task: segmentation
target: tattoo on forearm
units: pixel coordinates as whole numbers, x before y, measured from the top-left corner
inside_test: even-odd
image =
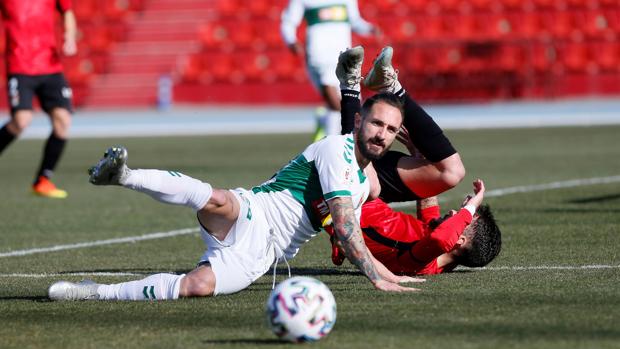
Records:
[[[356,218],[354,209],[350,200],[344,200],[337,198],[330,204],[330,209],[333,222],[334,230],[339,241],[341,241],[344,252],[348,259],[362,271],[372,282],[381,279],[375,267],[371,257],[365,245],[359,225]]]
[[[420,210],[435,206],[438,206],[438,200],[436,196],[432,196],[434,197],[431,197],[419,200],[417,204],[418,204],[418,209]]]

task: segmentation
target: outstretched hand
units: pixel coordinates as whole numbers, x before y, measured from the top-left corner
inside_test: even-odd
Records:
[[[484,197],[485,188],[484,183],[481,179],[476,179],[473,183],[474,195],[468,195],[465,199],[462,206],[469,205],[467,204],[472,205],[476,207],[477,208],[481,205]]]

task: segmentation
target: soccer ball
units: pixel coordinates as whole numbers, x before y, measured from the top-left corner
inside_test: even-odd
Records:
[[[271,292],[266,305],[266,316],[269,327],[280,339],[293,342],[301,342],[316,341],[327,335],[334,326],[336,319],[336,302],[329,288],[319,280],[309,277],[293,277],[282,282]]]

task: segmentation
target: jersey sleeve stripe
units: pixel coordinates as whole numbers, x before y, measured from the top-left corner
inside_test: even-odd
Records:
[[[329,193],[324,194],[324,198],[325,200],[329,200],[336,197],[349,196],[351,196],[351,192],[346,190],[342,190],[338,191],[334,191]]]

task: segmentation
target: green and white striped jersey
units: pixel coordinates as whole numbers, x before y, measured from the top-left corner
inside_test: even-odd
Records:
[[[309,146],[299,155],[282,168],[268,181],[252,189],[265,210],[266,216],[278,238],[278,244],[288,258],[294,257],[301,245],[317,234],[329,212],[326,201],[338,197],[351,197],[358,221],[361,214],[361,207],[369,195],[370,185],[365,174],[359,166],[355,156],[355,142],[352,134],[338,136],[329,136]]]

